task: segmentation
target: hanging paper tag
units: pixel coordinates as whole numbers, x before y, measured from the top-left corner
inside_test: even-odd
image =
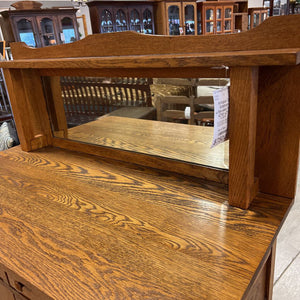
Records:
[[[186,119],[190,119],[191,111],[189,106],[187,107],[186,107],[184,112],[185,118]]]
[[[211,147],[212,148],[225,141],[228,140],[228,131],[229,109],[229,88],[227,85],[226,87],[213,91],[214,105],[214,132],[213,139]]]

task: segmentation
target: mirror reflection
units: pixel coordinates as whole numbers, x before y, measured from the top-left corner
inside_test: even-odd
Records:
[[[112,78],[102,77],[57,77],[60,97],[55,97],[50,101],[47,95],[48,105],[52,121],[54,136],[82,142],[163,157],[216,168],[228,168],[228,141],[211,149],[214,127],[214,112],[213,91],[229,85],[229,78],[143,78],[121,77]],[[56,78],[50,79],[52,88]],[[63,115],[59,110],[64,110]]]

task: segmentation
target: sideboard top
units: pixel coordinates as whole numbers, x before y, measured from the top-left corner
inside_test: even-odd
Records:
[[[227,193],[224,186],[125,163],[115,162],[88,155],[55,148],[46,148],[28,153],[16,147],[0,153],[0,203],[1,209],[0,262],[48,295],[56,299],[107,299],[113,297],[124,299],[181,299],[187,298],[192,299],[241,299],[265,258],[292,201],[278,197],[259,194],[247,211],[229,206]]]

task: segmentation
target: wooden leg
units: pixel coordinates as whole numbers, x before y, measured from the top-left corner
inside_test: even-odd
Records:
[[[258,67],[235,67],[231,69],[230,106],[229,129],[229,151],[230,155],[229,160],[229,204],[240,208],[247,209],[255,195],[255,191],[257,190],[254,176],[255,156],[256,127],[257,105],[258,73]]]

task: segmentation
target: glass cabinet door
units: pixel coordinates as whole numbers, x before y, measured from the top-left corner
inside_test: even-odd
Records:
[[[222,7],[216,7],[216,33],[220,34],[221,33],[223,32],[222,23],[223,23],[222,16],[223,11]]]
[[[69,17],[65,17],[61,19],[61,29],[62,27],[61,42],[64,43],[69,43],[73,42],[77,40],[76,37],[74,25],[73,20]]]
[[[41,32],[41,39],[43,46],[47,46],[56,45],[57,43],[55,35],[55,31],[54,27],[53,20],[47,17],[45,17],[41,19],[39,23]]]
[[[36,39],[34,34],[33,25],[33,20],[30,18],[23,18],[16,22],[17,25],[18,35],[21,42],[25,42],[28,46],[33,47],[37,47]]]
[[[153,15],[151,11],[148,8],[143,11],[143,32],[146,34],[153,34]]]
[[[136,31],[137,32],[141,32],[141,25],[140,14],[136,9],[132,9],[134,10],[131,10],[130,15],[130,30]]]
[[[126,31],[127,29],[127,21],[125,12],[121,9],[118,9],[115,16],[116,32]]]
[[[202,11],[199,9],[197,9],[197,34],[200,35],[202,34]]]
[[[214,29],[215,20],[214,13],[214,8],[212,7],[207,7],[205,10],[205,25],[206,29],[205,30],[206,34],[213,34],[215,30]]]
[[[184,19],[185,35],[195,35],[195,6],[192,4],[188,4],[184,6]]]
[[[114,31],[113,25],[113,21],[112,12],[108,9],[104,9],[101,14],[100,27],[100,32],[103,33],[109,33]]]
[[[232,31],[232,7],[224,7],[224,32],[227,33],[231,33]]]
[[[254,13],[253,16],[253,27],[251,28],[254,28],[258,26],[260,21],[260,14],[258,13]]]
[[[180,35],[180,10],[178,5],[170,5],[168,8],[168,17],[169,31],[169,35]]]

